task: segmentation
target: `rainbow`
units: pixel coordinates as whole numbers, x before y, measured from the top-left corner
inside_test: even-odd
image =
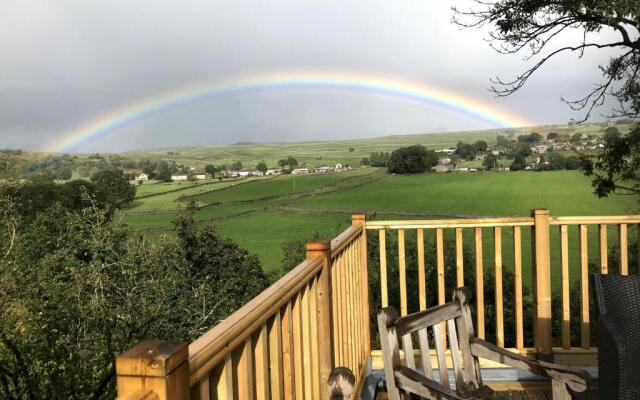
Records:
[[[197,84],[168,91],[133,102],[98,117],[72,131],[55,136],[59,138],[44,150],[55,152],[70,152],[91,141],[115,133],[125,127],[158,113],[204,99],[246,92],[295,88],[316,88],[366,92],[402,98],[412,101],[434,105],[462,113],[486,122],[493,126],[501,128],[531,126],[533,123],[493,106],[448,90],[420,83],[410,82],[383,76],[337,72],[293,72],[280,73],[247,77],[223,81],[201,82]]]

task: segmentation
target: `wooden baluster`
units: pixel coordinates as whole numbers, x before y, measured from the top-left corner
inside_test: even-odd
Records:
[[[495,279],[496,329],[496,344],[500,347],[504,347],[504,330],[503,301],[502,266],[502,246],[501,227],[494,227],[494,250],[495,272]]]
[[[353,267],[351,258],[352,250],[352,244],[350,244],[345,251],[346,283],[348,292],[347,301],[348,313],[347,315],[348,319],[347,323],[349,328],[349,349],[351,362],[349,367],[355,372],[357,362],[355,352],[355,339],[356,335],[354,323],[355,317],[355,312],[354,308],[355,304],[354,298],[353,271]]]
[[[464,269],[463,238],[463,228],[455,228],[456,256],[456,269],[457,287],[464,287]]]
[[[477,336],[482,339],[485,339],[484,311],[484,300],[483,277],[483,258],[482,235],[482,228],[476,226],[475,231],[475,241],[476,263],[476,294],[477,302],[476,300],[477,312],[476,311],[477,318]]]
[[[276,400],[282,400],[284,397],[283,365],[282,327],[282,321],[281,312],[279,309],[270,322],[268,331],[269,351],[270,391],[270,398]]]
[[[416,233],[417,237],[418,268],[418,274],[419,302],[419,306],[420,310],[425,310],[427,305],[426,298],[426,280],[425,265],[425,261],[424,234],[424,229],[417,229]]]
[[[326,387],[326,380],[321,383],[320,362],[319,333],[325,336],[330,336],[331,334],[330,325],[319,331],[318,319],[319,317],[318,303],[317,276],[309,282],[309,317],[310,323],[309,327],[310,331],[311,349],[311,364],[313,388],[313,397],[317,399],[320,398],[321,387]],[[322,344],[331,344],[329,342]]]
[[[628,275],[628,233],[627,224],[621,223],[619,226],[618,234],[619,240],[620,254],[620,258],[619,271],[620,275]]]
[[[567,349],[571,347],[570,338],[570,294],[569,257],[568,234],[568,229],[567,225],[560,225],[561,249],[561,270],[562,292],[562,346]]]
[[[523,324],[523,306],[522,283],[522,259],[521,228],[518,226],[513,226],[513,243],[514,265],[514,283],[515,301],[516,335],[516,349],[524,349]]]
[[[254,358],[253,353],[252,338],[249,336],[234,354],[236,359],[234,361],[236,369],[236,375],[237,379],[234,383],[234,391],[240,399],[253,399],[254,395],[255,383],[253,371],[254,369]]]
[[[400,306],[401,316],[407,315],[407,297],[406,274],[405,251],[405,237],[403,229],[399,229],[397,233],[398,235],[398,258],[399,272],[400,294]]]
[[[188,354],[188,343],[161,341],[146,341],[140,343],[128,351],[116,358],[116,386],[118,397],[123,397],[145,391],[151,391],[158,400],[190,399],[190,388]]]
[[[297,293],[292,300],[292,329],[294,358],[293,359],[295,390],[295,399],[303,399],[305,394],[305,383],[306,385],[304,374],[304,353],[302,333],[302,293]]]
[[[370,327],[369,288],[368,263],[367,241],[366,220],[366,214],[354,214],[352,217],[352,225],[362,225],[363,229],[360,239],[360,248],[359,258],[361,289],[362,312],[361,317],[362,320],[364,361],[366,362],[371,352],[371,345],[370,341],[371,336]]]
[[[270,387],[269,366],[268,332],[267,325],[265,322],[261,327],[257,333],[255,340],[255,347],[254,351],[255,357],[255,367],[256,399],[261,400],[266,400],[271,398],[270,395],[271,391]]]
[[[302,361],[304,385],[304,391],[305,399],[312,399],[313,379],[311,345],[310,299],[309,286],[308,284],[303,287],[301,294],[301,306],[300,310],[301,314],[301,329],[302,351],[303,356]]]
[[[608,257],[607,234],[607,225],[602,223],[599,227],[599,242],[600,264],[600,269],[602,274],[608,274]]]
[[[232,357],[230,353],[225,356],[225,360],[213,369],[210,380],[210,386],[213,393],[212,399],[213,398],[220,400],[233,400],[233,374]],[[208,400],[210,397],[206,397]]]
[[[444,233],[442,228],[436,228],[436,239],[437,271],[438,297],[438,304],[441,305],[446,303],[445,283],[444,256]],[[446,335],[446,324],[442,322],[442,329],[444,342],[443,343],[444,349],[446,349],[446,339],[444,335]]]
[[[419,291],[419,307],[421,311],[426,310],[427,306],[426,280],[425,261],[424,234],[424,229],[417,229],[416,233],[417,237],[418,267]],[[432,377],[432,373],[431,360],[429,350],[428,337],[427,328],[418,331],[418,338],[420,349],[420,354],[424,372],[427,377]]]
[[[381,229],[379,232],[380,269],[381,298],[382,307],[388,307],[388,293],[387,272],[386,251],[385,234],[385,230]]]
[[[580,234],[580,249],[581,271],[581,346],[586,349],[590,348],[590,327],[589,304],[588,257],[588,226],[583,224],[579,226]]]
[[[295,378],[295,351],[293,329],[293,307],[291,299],[282,310],[282,325],[283,369],[283,381],[284,391],[283,396],[285,400],[290,400],[295,399],[296,394],[295,389],[296,385]]]

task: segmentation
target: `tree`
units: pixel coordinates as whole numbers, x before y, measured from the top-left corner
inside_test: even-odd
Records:
[[[292,157],[293,156],[288,156],[286,161],[288,166],[289,166],[289,169],[292,170],[298,166],[299,164],[296,158]]]
[[[209,164],[205,165],[204,169],[206,173],[212,176],[217,172],[217,168],[212,164]]]
[[[566,169],[567,165],[567,160],[561,153],[557,152],[552,153],[548,155],[548,160],[550,169],[555,170],[557,170]]]
[[[469,144],[465,144],[464,142],[459,141],[456,146],[455,154],[459,156],[460,158],[468,160],[473,160],[475,157],[475,150],[474,146]]]
[[[526,165],[526,159],[524,155],[520,154],[516,154],[513,161],[510,166],[510,170],[516,171],[525,169]]]
[[[372,152],[369,157],[370,165],[374,167],[386,167],[389,161],[391,155],[387,152]]]
[[[575,156],[571,156],[566,159],[566,169],[569,170],[577,170],[579,169],[581,164],[579,158]]]
[[[98,172],[91,177],[91,182],[95,185],[96,197],[99,200],[116,207],[121,207],[126,205],[135,199],[136,187],[130,184],[121,170],[104,170]]]
[[[279,164],[277,165],[283,169],[287,167],[285,166],[289,165],[287,164],[287,160],[285,159],[280,159],[277,164]]]
[[[148,339],[192,341],[267,287],[267,282],[257,258],[217,234],[213,228],[196,229],[190,215],[181,215],[176,224],[176,240],[166,237],[149,242],[108,216],[109,210],[93,206],[77,211],[65,209],[58,203],[38,213],[33,219],[27,220],[20,216],[11,197],[0,196],[0,227],[10,227],[0,232],[0,303],[4,307],[0,317],[0,398],[15,399],[107,399],[115,397],[114,358],[136,343]],[[14,239],[5,241],[5,231]]]
[[[388,165],[389,172],[395,173],[408,174],[425,172],[438,163],[438,158],[435,151],[426,149],[423,145],[414,145],[412,146],[400,148],[392,152]]]
[[[487,170],[492,170],[498,167],[498,160],[497,156],[491,153],[484,158],[483,165]]]
[[[481,152],[481,153],[485,152],[488,148],[488,145],[486,141],[482,140],[479,140],[475,142],[473,146],[474,148],[474,152],[476,153]]]
[[[583,114],[577,121],[586,121],[596,108],[606,103],[610,97],[617,103],[609,116],[613,118],[627,118],[635,122],[631,131],[618,141],[606,143],[604,147],[594,158],[584,154],[581,158],[581,168],[584,174],[591,177],[595,195],[602,197],[616,191],[640,194],[636,170],[640,164],[640,126],[637,122],[640,115],[640,25],[637,1],[625,1],[595,0],[587,2],[568,0],[553,1],[549,0],[499,0],[492,2],[476,0],[477,8],[468,10],[456,9],[455,21],[465,27],[478,27],[486,24],[494,27],[489,37],[493,47],[502,53],[513,53],[526,52],[525,59],[538,58],[529,68],[512,79],[495,78],[491,89],[499,96],[508,96],[522,88],[535,73],[551,59],[562,53],[575,52],[581,56],[585,50],[606,51],[610,58],[606,64],[598,66],[602,74],[602,80],[590,89],[581,97],[574,99],[563,99],[570,108]],[[576,30],[575,42],[567,45],[557,43],[558,38],[568,38],[560,32]],[[590,35],[608,29],[617,31],[618,35],[605,40],[601,35]],[[572,138],[573,143],[580,143],[575,134]]]
[[[266,173],[267,169],[268,169],[266,164],[263,160],[256,165],[256,170],[257,170],[263,173],[263,174]]]
[[[231,165],[230,169],[233,170],[238,171],[243,169],[243,165],[241,161],[239,160],[231,164]]]
[[[354,152],[356,150],[352,147],[351,147],[347,150],[350,152]]]
[[[171,181],[172,177],[172,173],[167,162],[165,161],[160,161],[157,166],[157,174],[156,172],[155,176],[157,179],[162,181],[167,182]]]
[[[558,133],[554,132],[549,132],[546,137],[548,141],[549,140],[557,140],[559,136]]]
[[[369,166],[370,164],[370,159],[367,157],[363,157],[360,162],[360,165],[363,166]]]

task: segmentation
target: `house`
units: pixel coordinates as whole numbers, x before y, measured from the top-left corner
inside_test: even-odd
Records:
[[[451,164],[452,161],[451,158],[445,157],[447,158],[443,158],[439,160],[439,163],[443,165]]]
[[[339,164],[336,164],[334,169],[337,171],[339,171],[343,169],[344,168],[342,164],[341,163],[337,163]]]
[[[319,173],[324,173],[331,172],[332,170],[332,168],[327,166],[320,166],[314,168],[314,172]]]
[[[265,175],[280,175],[282,172],[283,171],[279,168],[273,168],[271,169],[267,169]]]
[[[434,152],[444,154],[448,156],[452,155],[456,150],[452,148],[447,148],[443,149],[437,150]]]
[[[547,150],[548,146],[545,144],[540,144],[533,147],[533,151],[539,154],[545,153]]]
[[[293,175],[298,175],[309,174],[309,172],[310,172],[308,168],[295,168],[297,169],[293,169],[291,173]]]
[[[475,158],[476,160],[481,161],[485,160],[486,156],[486,155],[482,153],[480,154],[476,154]]]
[[[440,164],[431,168],[437,173],[447,173],[452,171],[453,169],[451,165]]]
[[[203,180],[207,179],[207,175],[205,174],[197,174],[193,175],[194,179],[199,180]]]
[[[179,174],[181,175],[172,175],[171,178],[172,181],[184,181],[188,180],[188,175],[184,174]]]
[[[459,172],[469,172],[469,168],[463,167],[459,167],[454,169],[456,170],[454,171]]]
[[[263,172],[255,169],[243,169],[238,172],[238,175],[242,177],[253,176],[263,176],[264,174]]]
[[[135,180],[138,181],[148,181],[149,179],[147,174],[145,173],[141,173],[140,175],[136,176]]]

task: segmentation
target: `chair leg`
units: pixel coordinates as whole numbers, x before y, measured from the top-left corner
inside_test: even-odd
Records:
[[[564,383],[555,381],[552,381],[552,392],[553,400],[570,400],[573,398],[572,397],[567,387]]]

